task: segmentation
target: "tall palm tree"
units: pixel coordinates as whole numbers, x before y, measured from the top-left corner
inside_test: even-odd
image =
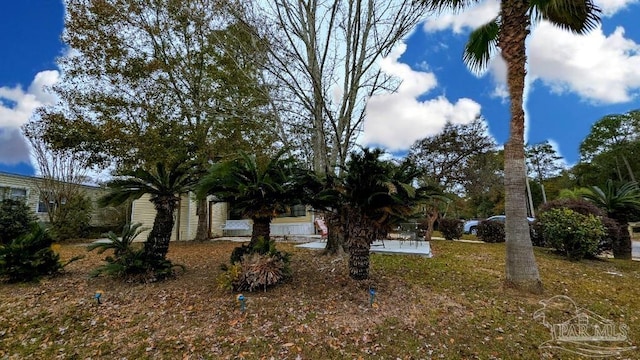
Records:
[[[300,170],[292,158],[284,158],[284,149],[261,164],[254,155],[241,153],[239,158],[214,164],[198,185],[198,197],[213,195],[220,201],[228,202],[244,216],[253,219],[253,226],[250,246],[255,244],[261,236],[265,240],[270,239],[270,224],[272,219],[278,215],[286,212],[291,205],[299,204],[303,198],[304,186],[297,180]]]
[[[465,48],[463,59],[472,71],[479,73],[487,69],[490,59],[497,54],[499,50],[507,65],[507,81],[510,97],[510,135],[505,147],[505,184],[506,285],[535,293],[541,293],[543,289],[532,247],[526,217],[526,175],[524,145],[524,118],[523,99],[527,60],[525,41],[532,24],[541,20],[546,20],[559,27],[580,34],[585,33],[598,26],[600,9],[594,5],[592,0],[502,0],[499,16],[472,32]],[[439,10],[450,8],[458,10],[480,1],[478,0],[421,0],[432,9]]]
[[[153,204],[156,211],[153,226],[149,234],[144,247],[146,257],[151,260],[160,260],[165,258],[168,251],[171,235],[175,220],[174,214],[181,195],[190,191],[195,183],[189,168],[182,163],[177,162],[168,166],[164,163],[158,162],[153,169],[149,170],[141,167],[130,171],[122,172],[122,177],[111,181],[107,185],[109,192],[99,200],[100,205],[117,205],[129,200],[139,199],[142,195],[151,194],[150,200]]]
[[[640,212],[640,189],[636,182],[630,182],[617,186],[610,178],[603,189],[597,186],[590,187],[588,192],[583,192],[582,196],[607,212],[607,216],[615,220],[620,225],[620,238],[614,240],[613,247],[614,257],[628,260],[632,258],[632,244],[630,235],[628,229],[628,223],[634,215],[637,216]]]
[[[380,160],[383,150],[363,148],[361,152],[352,152],[345,170],[345,176],[333,190],[339,198],[344,210],[344,215],[346,219],[346,243],[349,254],[349,271],[351,277],[358,280],[368,278],[369,268],[369,255],[371,243],[381,236],[386,235],[390,225],[394,220],[405,218],[415,213],[416,205],[421,199],[421,191],[411,186],[419,175],[419,171],[407,160],[401,164]]]

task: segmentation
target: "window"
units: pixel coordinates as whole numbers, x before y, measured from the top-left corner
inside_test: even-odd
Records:
[[[38,213],[46,213],[51,209],[55,209],[56,205],[55,198],[51,192],[47,192],[49,193],[41,193],[40,196],[38,206]]]
[[[295,205],[291,207],[290,207],[288,212],[279,215],[278,217],[302,217],[306,216],[306,206],[304,205]]]
[[[26,200],[27,196],[27,190],[28,189],[24,188],[1,187],[0,188],[0,200],[6,199],[19,200]]]
[[[11,191],[11,198],[15,200],[26,200],[27,194],[27,190],[23,188],[22,189],[18,188],[12,188]]]

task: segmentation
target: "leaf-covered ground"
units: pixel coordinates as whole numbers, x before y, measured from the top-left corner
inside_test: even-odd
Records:
[[[297,249],[291,244],[278,244],[279,248],[292,253],[292,280],[266,292],[245,293],[247,309],[241,313],[236,294],[217,289],[216,278],[237,243],[223,242],[197,243],[172,243],[168,258],[187,267],[174,280],[153,284],[128,284],[105,278],[88,278],[89,271],[99,265],[104,255],[87,253],[83,246],[65,245],[59,250],[63,259],[86,253],[86,258],[68,265],[64,274],[35,284],[0,284],[0,359],[383,359],[494,359],[573,358],[567,352],[545,353],[538,346],[551,337],[550,332],[532,314],[542,306],[538,302],[558,294],[570,296],[578,305],[616,323],[628,325],[628,339],[636,346],[640,345],[640,263],[609,260],[570,262],[544,250],[535,250],[545,286],[545,295],[526,295],[501,287],[504,276],[504,244],[477,244],[434,240],[431,244],[436,257],[430,259],[404,255],[372,255],[371,281],[355,282],[347,276],[346,258],[320,256],[318,251]],[[369,287],[377,290],[375,306],[370,306]],[[103,303],[98,305],[94,299],[96,290],[103,290]],[[620,358],[640,358],[640,351],[624,353]]]

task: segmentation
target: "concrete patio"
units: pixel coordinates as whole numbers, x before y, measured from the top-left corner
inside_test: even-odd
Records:
[[[394,254],[407,254],[423,256],[430,258],[433,256],[431,250],[430,243],[426,241],[413,241],[385,240],[383,241],[376,241],[371,246],[371,253]],[[320,250],[324,249],[326,245],[326,241],[315,241],[296,245],[296,247],[303,248]]]
[[[409,254],[427,257],[432,257],[430,243],[425,241],[391,240],[375,241],[371,246],[371,253],[398,254]],[[321,250],[325,248],[326,244],[326,240],[322,239],[320,235],[293,235],[289,236],[277,236],[271,237],[278,242],[289,242],[300,243],[295,247],[317,250]],[[250,237],[218,237],[212,241],[223,241],[246,242],[250,241]]]

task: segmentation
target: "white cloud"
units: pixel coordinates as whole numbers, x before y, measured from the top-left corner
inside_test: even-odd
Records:
[[[391,151],[406,150],[417,140],[436,134],[441,131],[447,121],[458,124],[465,124],[474,120],[480,113],[480,105],[471,99],[463,98],[453,104],[443,96],[424,101],[419,101],[418,97],[437,87],[437,81],[433,73],[415,71],[405,64],[397,62],[399,58],[406,49],[406,45],[402,44],[395,49],[389,56],[381,60],[380,67],[385,73],[400,78],[402,82],[395,93],[374,95],[367,101],[365,129],[362,141],[365,145],[377,145],[382,146]]]
[[[10,87],[0,87],[0,163],[15,164],[22,162],[30,163],[29,149],[25,140],[20,130],[21,126],[28,121],[36,109],[41,106],[53,103],[55,99],[52,95],[45,92],[44,89],[53,85],[58,79],[58,71],[44,71],[37,74],[26,92],[20,86]]]
[[[538,25],[532,34],[528,45],[529,67],[531,76],[550,86],[552,90],[560,93],[570,91],[592,101],[606,103],[616,103],[630,101],[640,89],[640,45],[629,39],[624,37],[624,29],[620,26],[611,34],[606,36],[600,28],[582,36],[569,33],[558,28],[544,21]]]
[[[460,12],[454,13],[450,11],[445,11],[434,16],[428,18],[424,24],[425,31],[429,32],[443,30],[451,28],[454,33],[461,33],[467,30],[474,29],[489,22],[498,15],[500,8],[500,0],[487,0]]]
[[[528,55],[528,72],[532,82],[538,80],[557,93],[572,92],[587,100],[598,103],[617,103],[630,101],[640,93],[640,47],[634,40],[625,37],[624,28],[619,27],[610,35],[605,35],[600,27],[585,35],[577,35],[560,29],[543,20],[534,27],[527,43]],[[468,10],[456,14],[446,13],[426,21],[424,27],[426,31],[433,31],[450,29],[455,33],[471,30],[489,20],[498,13],[500,2],[496,0],[487,0]],[[491,95],[505,99],[506,67],[502,58],[495,58],[488,68],[496,87]],[[638,4],[640,0],[597,0],[596,4],[602,8],[604,17],[611,16],[633,4]]]
[[[30,151],[25,139],[18,128],[0,128],[0,162],[9,165],[15,165],[21,163],[29,163],[30,159],[29,155]]]
[[[638,2],[638,0],[594,0],[595,4],[599,6],[602,10],[603,15],[607,17],[613,16],[616,13],[630,5]]]

